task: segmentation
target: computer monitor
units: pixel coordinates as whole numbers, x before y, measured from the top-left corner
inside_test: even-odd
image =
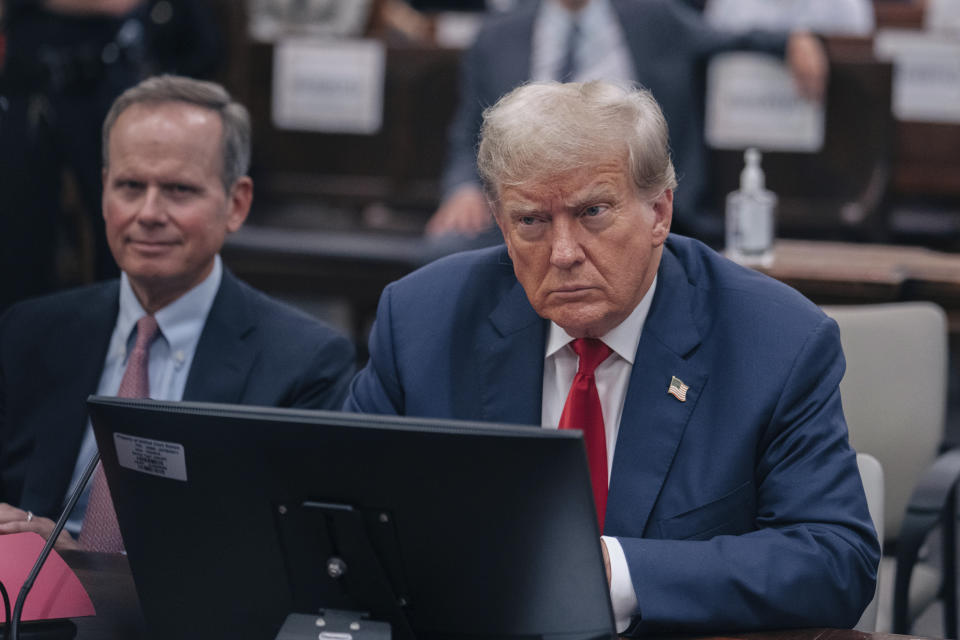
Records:
[[[394,639],[473,638],[612,638],[614,626],[581,432],[480,423],[226,405],[90,397],[90,412],[147,627],[155,638],[274,638],[289,612],[315,614],[324,608],[369,612],[370,618],[391,623]]]

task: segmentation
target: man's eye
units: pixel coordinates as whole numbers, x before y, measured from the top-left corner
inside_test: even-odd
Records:
[[[593,205],[586,207],[583,211],[583,215],[587,217],[594,217],[601,214],[606,211],[607,207],[603,205]]]
[[[518,220],[521,225],[528,226],[535,224],[538,220],[533,216],[521,216]]]

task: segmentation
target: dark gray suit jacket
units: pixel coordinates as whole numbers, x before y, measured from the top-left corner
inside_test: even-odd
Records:
[[[619,16],[638,82],[652,92],[664,112],[670,131],[672,154],[680,181],[675,198],[674,231],[698,234],[697,224],[707,203],[707,154],[703,137],[703,75],[706,61],[712,54],[737,49],[757,50],[782,56],[786,46],[786,34],[755,31],[742,34],[721,33],[707,26],[699,13],[675,0],[610,0],[615,12]],[[448,159],[443,180],[445,194],[465,182],[478,182],[475,163],[477,145],[483,110],[513,88],[529,80],[534,22],[540,2],[521,3],[517,10],[491,17],[483,26],[473,46],[465,54],[461,64],[459,107],[449,131]]]
[[[119,282],[115,280],[47,296],[15,305],[0,319],[0,500],[54,519],[59,513],[72,475],[88,418],[85,399],[97,389],[119,306]],[[355,368],[353,345],[330,327],[249,287],[224,269],[223,278],[199,341],[182,400],[270,406],[330,409],[339,407]]]

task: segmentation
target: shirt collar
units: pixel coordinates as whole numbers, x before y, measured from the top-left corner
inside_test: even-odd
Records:
[[[609,0],[592,0],[578,11],[574,12],[569,10],[554,0],[548,0],[541,3],[539,19],[550,22],[552,26],[566,26],[576,17],[582,30],[589,30],[597,24],[601,24],[612,15]]]
[[[617,19],[614,15],[608,0],[592,0],[580,11],[580,26],[584,33],[595,33],[611,23],[616,24]]]
[[[651,306],[653,297],[657,284],[657,276],[655,276],[650,288],[627,318],[600,339],[618,355],[632,365],[634,361],[643,327]],[[551,321],[549,332],[545,357],[549,358],[575,339],[555,323]]]
[[[188,348],[197,341],[222,280],[222,264],[220,256],[216,255],[211,273],[200,283],[154,314],[162,335],[170,346],[172,353]],[[122,336],[125,344],[129,341],[131,333],[138,320],[146,313],[133,291],[127,273],[123,272],[120,281],[119,310],[115,335]]]

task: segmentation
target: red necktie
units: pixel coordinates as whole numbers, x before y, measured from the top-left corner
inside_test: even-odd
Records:
[[[581,338],[573,341],[571,345],[579,357],[578,369],[567,397],[558,425],[560,429],[581,429],[583,432],[600,531],[603,531],[608,489],[608,479],[606,441],[602,411],[594,376],[594,372],[597,366],[609,357],[613,351],[600,340],[592,338]]]
[[[79,540],[80,545],[84,550],[117,553],[124,551],[124,547],[110,493],[102,465],[98,464],[94,474],[90,496]],[[137,337],[118,391],[118,397],[141,398],[149,397],[149,382],[148,365],[150,345],[158,333],[157,321],[151,314],[140,318],[137,323]]]

